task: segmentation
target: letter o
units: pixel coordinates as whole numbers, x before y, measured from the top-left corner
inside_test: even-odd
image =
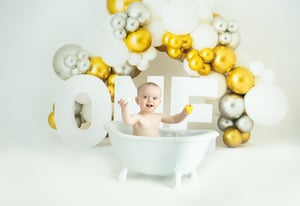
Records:
[[[91,75],[76,75],[66,80],[58,92],[57,97],[55,103],[55,118],[58,135],[62,138],[63,142],[72,147],[79,148],[89,148],[97,144],[102,141],[105,137],[107,132],[103,129],[103,125],[109,121],[111,121],[112,111],[112,105],[110,95],[108,90],[106,86],[103,81]],[[82,94],[86,95],[90,98],[91,102],[91,120],[91,124],[89,128],[85,129],[80,129],[76,124],[74,113],[74,103],[77,97]]]

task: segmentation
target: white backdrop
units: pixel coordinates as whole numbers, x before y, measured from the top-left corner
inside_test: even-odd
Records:
[[[62,82],[53,71],[52,59],[57,49],[66,44],[73,43],[80,45],[94,56],[99,55],[99,34],[102,28],[104,16],[107,15],[105,0],[29,0],[25,1],[9,0],[0,0],[0,57],[1,63],[0,88],[1,92],[0,139],[0,150],[5,151],[17,149],[33,149],[46,150],[59,142],[56,131],[49,128],[47,119],[57,91]],[[240,27],[241,43],[239,48],[248,56],[250,60],[262,62],[268,68],[274,70],[277,77],[275,83],[282,88],[288,98],[289,106],[289,113],[280,124],[272,127],[258,127],[259,131],[270,136],[280,130],[285,135],[289,132],[293,133],[299,127],[300,117],[299,99],[300,71],[299,50],[300,46],[299,39],[300,34],[299,21],[300,16],[299,12],[300,4],[299,0],[215,0],[213,10],[226,18],[236,19]],[[167,76],[171,74],[181,76],[186,75],[178,62],[169,58],[164,54],[160,54],[155,61],[151,63],[150,68],[133,80],[138,84],[143,81],[147,75],[159,74]],[[169,68],[180,68],[174,71]]]

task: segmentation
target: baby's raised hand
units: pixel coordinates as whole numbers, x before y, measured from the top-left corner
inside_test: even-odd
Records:
[[[126,107],[128,103],[126,100],[122,99],[121,99],[117,101],[119,102],[118,103],[122,109],[123,108]]]
[[[187,114],[191,114],[193,110],[193,105],[189,104],[187,104],[184,108],[185,113]]]

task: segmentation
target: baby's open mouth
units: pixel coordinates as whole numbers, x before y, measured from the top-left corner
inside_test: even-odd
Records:
[[[146,104],[146,107],[153,107],[153,105],[151,104]]]

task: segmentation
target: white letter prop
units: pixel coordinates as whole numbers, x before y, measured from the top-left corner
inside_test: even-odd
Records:
[[[198,78],[182,77],[172,77],[171,104],[171,115],[176,113],[181,112],[184,106],[189,103],[193,105],[194,109],[192,114],[188,116],[188,118],[182,122],[178,124],[171,124],[169,128],[186,129],[187,127],[187,122],[208,122],[208,123],[212,122],[212,118],[213,104],[207,104],[203,103],[199,104],[195,104],[189,101],[189,97],[217,97],[218,93],[218,84],[217,79]]]
[[[112,108],[110,96],[109,92],[106,86],[103,81],[91,75],[76,75],[66,80],[59,91],[57,95],[55,106],[55,118],[57,130],[58,133],[66,144],[76,148],[88,148],[94,146],[105,138],[106,132],[103,128],[103,125],[107,122],[111,120],[112,112]],[[77,126],[75,120],[74,111],[75,99],[80,95],[86,95],[90,98],[92,110],[91,115],[91,124],[89,128],[85,129],[81,129]]]

